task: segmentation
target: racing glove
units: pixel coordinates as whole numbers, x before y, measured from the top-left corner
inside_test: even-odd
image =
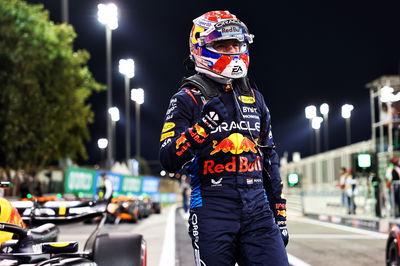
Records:
[[[215,130],[228,116],[227,111],[224,105],[221,100],[217,96],[206,103],[203,107],[200,120],[192,127],[188,129],[185,133],[187,139],[191,146],[195,148],[199,148],[205,142],[211,131]]]
[[[281,233],[281,236],[285,246],[286,247],[289,241],[289,236],[287,227],[286,222],[286,201],[287,200],[283,199],[279,203],[275,203],[275,206],[271,206],[273,210],[275,218],[275,221],[279,228]]]

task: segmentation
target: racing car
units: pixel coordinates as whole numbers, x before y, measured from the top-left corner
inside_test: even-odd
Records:
[[[124,196],[120,195],[120,196],[113,198],[112,198],[111,202],[108,206],[108,211],[114,219],[113,220],[117,219],[119,220],[131,222],[136,222],[140,219],[142,218],[142,212],[139,200],[138,201],[135,197],[129,196]]]
[[[121,265],[146,266],[146,243],[141,235],[128,233],[99,233],[104,223],[104,219],[102,220],[87,241],[83,252],[78,252],[78,244],[76,241],[62,242],[41,242],[40,234],[32,235],[31,230],[9,223],[0,222],[1,232],[5,232],[12,233],[17,236],[16,239],[9,240],[2,243],[0,255],[1,265],[41,265],[45,266],[56,265],[89,265],[93,266],[98,265]],[[83,219],[86,214],[83,214],[78,216]],[[104,216],[103,212],[98,212]]]
[[[149,216],[153,213],[161,213],[161,207],[159,202],[153,202],[150,196],[130,196],[120,195],[117,197],[112,198],[111,202],[108,206],[108,212],[110,213],[108,221],[112,222],[117,220],[118,221],[136,222],[141,219]]]
[[[141,235],[130,233],[100,233],[105,222],[107,215],[107,202],[97,202],[93,201],[81,202],[64,202],[60,201],[40,204],[33,203],[32,207],[23,206],[25,215],[20,216],[17,210],[5,198],[1,198],[0,218],[6,218],[0,220],[0,236],[5,236],[0,243],[0,265],[101,265],[121,265],[146,266],[146,243]],[[99,224],[87,240],[83,251],[79,252],[77,241],[59,242],[55,241],[59,232],[56,224],[78,222],[96,217],[101,217]],[[33,229],[26,228],[23,220],[27,221],[32,225],[41,225]]]

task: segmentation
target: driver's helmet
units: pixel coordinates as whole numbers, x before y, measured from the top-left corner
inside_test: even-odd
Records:
[[[11,204],[7,199],[0,197],[0,222],[9,223],[25,228],[25,225],[20,215],[19,214],[17,209],[11,205]],[[6,232],[2,231],[0,231],[0,244],[8,240],[12,239],[13,235],[13,233]]]
[[[250,34],[245,24],[239,20],[236,16],[227,11],[212,11],[206,13],[199,17],[193,20],[194,24],[190,33],[189,43],[191,60],[195,63],[195,69],[199,72],[204,73],[219,78],[224,78],[233,79],[246,77],[249,65],[249,54],[248,50],[249,44],[253,42],[254,35]],[[231,39],[237,39],[240,43],[240,51],[236,54],[227,54],[216,51],[213,47],[213,42]]]

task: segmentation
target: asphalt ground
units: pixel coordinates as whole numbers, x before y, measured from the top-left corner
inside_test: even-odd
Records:
[[[175,266],[185,266],[194,265],[194,255],[191,240],[188,233],[188,223],[187,221],[189,216],[188,213],[184,213],[183,208],[177,208],[176,211],[175,228],[176,228],[175,232],[176,240],[176,262]]]
[[[386,234],[313,220],[299,215],[288,210],[288,224],[290,239],[287,248],[290,264],[297,266],[319,265],[330,266],[355,266],[359,265],[372,266],[385,265],[385,254]],[[183,213],[181,208],[171,207],[163,209],[161,214],[155,214],[134,224],[125,223],[116,225],[106,224],[102,232],[130,232],[142,234],[147,242],[148,254],[148,266],[194,266],[193,252],[190,239],[187,230],[187,221],[188,215]],[[60,240],[75,240],[79,242],[81,251],[86,240],[95,227],[94,223],[90,225],[80,223],[60,226]]]
[[[289,211],[288,224],[290,239],[287,249],[290,264],[296,266],[307,266],[311,265],[316,266],[355,266],[359,265],[368,266],[374,266],[385,265],[385,256],[386,234],[360,229],[318,221],[302,217],[299,213]],[[176,212],[176,266],[185,266],[194,265],[193,260],[193,254],[190,239],[187,233],[187,221],[188,215],[183,213],[182,209],[178,208]]]
[[[344,266],[355,266],[359,265],[368,266],[372,266],[385,265],[385,249],[387,234],[380,233],[376,232],[323,222],[297,216],[293,216],[288,218],[288,224],[290,239],[287,249],[288,253],[300,260],[307,265]]]

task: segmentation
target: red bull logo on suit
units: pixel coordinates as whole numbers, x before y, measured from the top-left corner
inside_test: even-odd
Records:
[[[223,164],[224,163],[217,164],[214,160],[210,160],[204,161],[203,170],[203,175],[210,174],[228,172],[249,172],[260,171],[262,170],[261,163],[261,157],[257,156],[255,160],[251,162],[248,158],[241,156],[239,156],[237,161],[235,156],[232,156],[232,160],[230,162]]]
[[[209,154],[212,155],[221,151],[225,153],[231,152],[233,154],[240,154],[243,152],[250,152],[257,153],[257,152],[256,148],[258,139],[255,139],[254,142],[246,137],[239,133],[233,133],[228,137],[224,139],[220,142],[214,140],[213,143],[213,148],[214,150]]]

